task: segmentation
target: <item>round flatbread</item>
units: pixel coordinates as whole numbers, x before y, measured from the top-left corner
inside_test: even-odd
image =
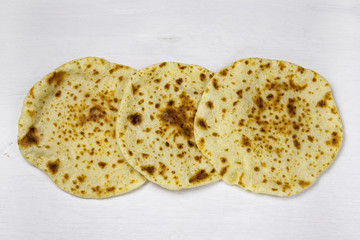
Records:
[[[128,165],[120,151],[116,141],[115,125],[119,106],[123,94],[123,90],[129,79],[136,71],[126,66],[111,63],[101,58],[89,57],[72,61],[61,66],[38,82],[31,89],[25,99],[19,121],[18,144],[21,152],[25,159],[33,165],[42,170],[63,190],[79,197],[88,198],[103,198],[122,194],[137,188],[145,182],[145,178]]]
[[[327,169],[336,155],[341,145],[343,137],[342,123],[332,96],[329,84],[323,77],[311,70],[305,69],[289,62],[252,58],[238,61],[218,72],[212,79],[205,91],[201,100],[195,120],[195,133],[196,141],[200,149],[210,160],[225,182],[238,185],[254,192],[282,196],[296,194],[308,187],[316,180],[320,173]]]
[[[141,70],[131,77],[130,82],[125,91],[119,113],[117,125],[118,143],[126,159],[136,170],[140,172],[149,180],[167,189],[176,190],[194,187],[217,181],[219,178],[214,168],[202,154],[196,146],[193,131],[193,125],[195,113],[202,94],[213,73],[201,67],[194,65],[188,65],[171,62],[165,62],[160,64],[156,64]]]

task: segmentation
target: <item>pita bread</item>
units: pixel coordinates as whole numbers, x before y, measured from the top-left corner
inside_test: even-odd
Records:
[[[38,82],[29,92],[25,99],[19,123],[18,141],[19,149],[26,160],[43,171],[63,190],[79,197],[88,198],[103,198],[122,194],[137,188],[145,182],[145,178],[129,166],[121,153],[116,141],[115,126],[119,105],[123,94],[123,90],[131,75],[135,73],[134,69],[126,66],[110,63],[103,59],[90,57],[72,61],[61,66]]]
[[[196,110],[205,86],[213,75],[213,73],[201,67],[194,65],[188,65],[170,62],[159,63],[138,71],[131,79],[125,91],[123,101],[120,108],[117,125],[118,143],[126,159],[132,166],[149,180],[167,189],[176,190],[194,187],[217,181],[219,178],[213,167],[196,146],[193,131],[193,123]]]
[[[335,104],[328,82],[321,76],[315,72],[288,62],[253,58],[238,61],[218,72],[212,79],[205,91],[201,100],[195,120],[195,133],[196,141],[200,149],[210,160],[225,182],[243,187],[254,192],[280,196],[285,196],[298,193],[313,184],[319,175],[328,168],[340,148],[343,137],[342,123]]]

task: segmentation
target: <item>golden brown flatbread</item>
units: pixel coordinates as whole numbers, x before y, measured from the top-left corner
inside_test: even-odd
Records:
[[[128,165],[120,151],[116,141],[115,125],[119,106],[121,101],[124,89],[131,75],[135,73],[134,69],[126,66],[110,63],[104,59],[90,57],[72,61],[61,66],[38,82],[29,92],[25,99],[19,123],[18,143],[21,153],[28,162],[45,172],[60,188],[76,196],[86,198],[103,198],[122,194],[137,188],[145,182],[145,178]]]
[[[333,98],[329,83],[321,76],[315,72],[288,62],[255,58],[248,58],[236,62],[220,71],[212,78],[203,95],[195,119],[195,132],[196,142],[200,149],[210,160],[225,182],[259,193],[283,196],[295,194],[305,189],[315,182],[321,172],[325,171],[334,159],[341,145],[343,137],[342,123]]]
[[[220,180],[213,167],[196,146],[193,131],[193,123],[199,100],[207,83],[213,75],[213,73],[201,67],[194,65],[189,65],[171,62],[164,62],[140,70],[132,76],[130,82],[125,91],[118,118],[117,126],[118,134],[118,142],[126,159],[132,166],[149,180],[167,189],[176,190],[195,187]]]

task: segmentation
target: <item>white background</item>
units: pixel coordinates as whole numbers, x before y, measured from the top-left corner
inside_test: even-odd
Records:
[[[0,239],[217,239],[360,239],[360,28],[360,2],[355,0],[239,1],[195,1],[188,0],[168,1],[162,0],[108,1],[39,1],[12,1],[0,0],[0,127]],[[332,165],[311,188],[296,196],[283,198],[255,194],[236,187],[231,187],[221,182],[196,189],[176,192],[169,192],[149,182],[130,194],[103,200],[84,200],[63,192],[43,173],[26,162],[19,153],[16,142],[17,126],[23,99],[31,86],[58,66],[68,61],[87,56],[96,56],[139,69],[158,62],[173,61],[198,64],[215,72],[239,59],[247,57],[259,57],[287,60],[315,70],[329,80],[344,125],[345,135],[342,149]]]

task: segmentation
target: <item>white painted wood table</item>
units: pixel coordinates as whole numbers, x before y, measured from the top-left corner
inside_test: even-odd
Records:
[[[189,0],[169,1],[163,0],[107,1],[48,1],[44,0],[14,1],[0,0],[0,107],[1,111],[0,158],[0,239],[210,239],[360,239],[360,19],[360,2],[356,0],[250,1],[195,1]],[[70,60],[87,56],[98,56],[139,69],[160,61],[174,61],[197,64],[216,71],[238,59],[248,57],[259,57],[287,60],[317,71],[329,80],[344,124],[345,136],[342,149],[332,165],[311,188],[294,197],[282,198],[255,194],[220,182],[193,190],[170,192],[150,183],[129,194],[104,200],[85,200],[74,197],[62,191],[41,172],[26,162],[19,153],[16,142],[17,126],[23,99],[32,85],[58,66]]]

